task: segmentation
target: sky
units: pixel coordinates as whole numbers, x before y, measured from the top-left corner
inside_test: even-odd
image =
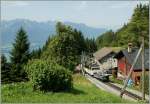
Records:
[[[142,3],[142,4],[149,3],[149,1],[1,1],[1,19],[4,20],[23,19],[27,19],[36,21],[40,22],[51,21],[63,21],[61,22],[68,21],[78,23],[83,23],[89,26],[100,28],[105,28],[116,29],[123,25],[123,24],[128,22],[130,20],[134,10],[137,4]]]

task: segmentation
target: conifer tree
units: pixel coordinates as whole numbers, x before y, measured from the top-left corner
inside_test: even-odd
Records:
[[[1,81],[2,83],[6,83],[10,82],[10,67],[8,63],[7,64],[7,60],[4,54],[2,54],[1,57]]]
[[[13,42],[13,47],[11,52],[10,53],[11,55],[10,60],[11,58],[11,63],[12,71],[14,76],[13,80],[17,81],[21,81],[25,79],[26,78],[26,74],[23,68],[23,65],[28,61],[30,53],[29,55],[29,46],[28,35],[27,37],[25,30],[24,32],[23,28],[20,28],[20,29],[17,34],[16,37],[14,44]]]
[[[123,26],[123,27],[119,29],[114,33],[113,31],[109,31],[105,33],[104,33],[96,39],[97,44],[98,48],[100,48],[106,46],[116,46],[127,47],[129,42],[132,42],[134,47],[140,47],[141,41],[141,35],[144,35],[145,43],[145,47],[149,47],[149,37],[148,39],[149,35],[149,5],[147,4],[139,4],[134,10],[134,12],[129,22]]]
[[[85,39],[86,47],[86,52],[90,53],[94,53],[97,49],[96,42],[94,38],[92,39],[87,38]]]

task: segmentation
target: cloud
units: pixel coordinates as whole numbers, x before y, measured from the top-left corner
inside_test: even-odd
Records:
[[[24,6],[28,6],[30,4],[24,1],[1,1],[2,6],[20,6],[20,7]]]

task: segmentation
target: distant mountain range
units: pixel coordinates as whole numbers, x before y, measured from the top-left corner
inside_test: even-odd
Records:
[[[41,43],[45,42],[45,41],[48,37],[50,35],[55,34],[55,27],[57,22],[55,21],[40,22],[32,21],[24,19],[17,19],[13,20],[7,21],[2,21],[1,24],[1,29],[2,43],[4,46],[8,44],[11,44],[14,40],[15,36],[17,32],[20,27],[23,27],[27,33],[27,34],[29,37],[30,42],[33,43],[39,42]],[[81,30],[85,37],[93,38],[93,37],[95,38],[101,34],[102,33],[106,31],[106,29],[104,28],[96,28],[90,27],[84,24],[75,23],[71,22],[64,22],[64,24],[69,25],[76,29]]]

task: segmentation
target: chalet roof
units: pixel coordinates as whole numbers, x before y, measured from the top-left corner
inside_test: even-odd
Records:
[[[127,49],[125,49],[119,52],[114,56],[118,59],[119,59],[125,56],[129,63],[130,64],[132,65],[135,58],[137,54],[139,49],[135,48],[137,49],[132,49],[132,51],[130,54]],[[145,49],[144,54],[145,52],[144,57],[145,65],[145,69],[149,69],[149,49]],[[140,55],[135,66],[134,65],[134,70],[141,70],[142,68],[141,59],[141,55]]]
[[[118,51],[118,49],[117,48],[109,47],[105,47],[101,49],[94,53],[93,56],[98,60],[102,59],[104,57],[109,54],[113,52],[114,53]]]
[[[113,49],[106,47],[103,48],[94,53],[93,56],[98,60],[99,60],[113,51],[111,50]]]

